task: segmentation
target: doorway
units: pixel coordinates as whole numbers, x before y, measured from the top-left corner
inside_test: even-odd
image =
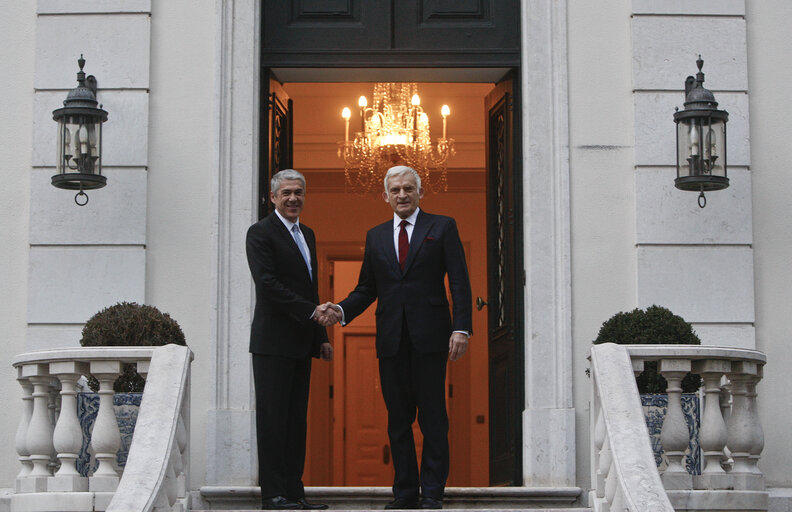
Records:
[[[344,124],[340,114],[344,106],[354,107],[360,95],[371,97],[373,83],[284,83],[282,86],[292,103],[293,167],[304,173],[307,181],[306,207],[300,219],[317,232],[321,300],[341,300],[355,287],[366,231],[391,217],[392,212],[379,191],[362,195],[346,190],[342,162],[336,154],[337,141],[344,139]],[[336,327],[331,331],[337,359],[330,365],[316,361],[313,371],[305,481],[307,485],[391,485],[392,479],[383,402],[377,385],[378,373],[373,347],[373,307],[344,329]],[[453,111],[448,120],[448,135],[456,139],[456,155],[448,161],[448,192],[427,193],[420,203],[423,210],[455,217],[466,252],[474,299],[478,296],[487,301],[487,186],[484,100],[495,85],[488,83],[419,83],[422,104],[429,114],[433,138],[441,135],[440,106],[447,103]],[[459,361],[449,364],[447,392],[450,421],[451,470],[449,486],[489,486],[489,421],[487,311],[474,309],[473,332],[468,353]]]

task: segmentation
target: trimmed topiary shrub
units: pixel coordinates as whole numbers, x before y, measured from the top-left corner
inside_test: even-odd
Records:
[[[629,312],[619,312],[603,323],[597,337],[593,343],[598,344],[609,342],[619,344],[683,344],[700,345],[701,341],[692,328],[691,324],[664,307],[653,305],[644,310],[637,308]],[[657,362],[646,361],[645,370],[637,378],[639,393],[666,393],[667,381],[657,372]],[[683,393],[692,393],[699,389],[702,380],[695,374],[688,374],[682,381]]]
[[[159,346],[170,344],[186,345],[184,334],[177,322],[166,313],[162,313],[156,307],[134,303],[121,302],[100,311],[88,320],[83,329],[80,344],[85,347],[133,346]],[[115,392],[142,392],[145,380],[136,372],[135,364],[124,365],[123,373],[114,384]],[[92,389],[96,390],[98,384],[92,377],[88,382]]]

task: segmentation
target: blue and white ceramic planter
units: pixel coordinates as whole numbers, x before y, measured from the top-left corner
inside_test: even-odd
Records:
[[[699,444],[700,414],[700,406],[699,397],[695,394],[684,393],[681,400],[683,412],[690,434],[690,440],[685,457],[685,465],[690,475],[701,475],[701,452]],[[662,427],[667,408],[668,398],[666,394],[641,394],[641,400],[650,436],[650,440],[658,468],[663,469],[665,465],[660,437]]]
[[[96,419],[99,403],[99,394],[91,392],[78,393],[77,402],[77,413],[83,435],[83,443],[76,462],[77,471],[83,476],[87,476],[97,468],[98,464],[89,451],[89,446],[93,425]],[[121,447],[117,453],[116,460],[119,467],[125,466],[134,430],[138,412],[142,397],[142,393],[115,393],[113,399],[115,412],[121,436]]]

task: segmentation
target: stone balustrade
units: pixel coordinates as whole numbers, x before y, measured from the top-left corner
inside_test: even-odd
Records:
[[[120,491],[132,485],[124,481],[134,481],[137,507],[124,510],[183,509],[189,487],[188,474],[189,440],[189,371],[192,354],[187,347],[168,345],[164,347],[68,348],[33,352],[17,356],[13,362],[23,394],[23,406],[15,441],[21,467],[11,499],[11,511],[42,511],[59,510],[82,511],[104,510],[130,493]],[[121,446],[121,437],[113,404],[113,384],[128,363],[136,364],[138,372],[147,380],[126,467],[118,468],[116,454]],[[77,411],[78,380],[92,374],[99,382],[99,407],[90,437],[90,446],[98,465],[86,476],[77,469],[77,458],[83,444],[83,433]],[[140,467],[146,467],[142,478]]]
[[[622,399],[636,400],[637,392],[634,377],[642,372],[646,361],[657,361],[658,371],[667,381],[667,408],[660,436],[665,465],[658,473],[667,497],[676,510],[767,510],[768,502],[764,479],[758,464],[764,444],[764,437],[757,409],[757,384],[761,379],[766,356],[758,351],[726,347],[667,345],[621,345],[604,344],[592,347],[593,385],[592,412],[592,500],[612,509],[609,493],[618,498],[619,482],[613,482],[611,466],[615,463],[611,436],[612,424],[624,418],[614,419],[602,394],[603,390],[613,396],[615,388],[628,386],[636,392]],[[683,413],[681,381],[690,372],[701,376],[703,384],[698,394],[702,402],[697,444],[701,450],[703,468],[699,474],[691,474],[684,460],[689,450],[691,434]],[[606,363],[604,359],[616,358],[623,361],[626,353],[632,372],[626,375],[621,367],[613,367],[616,363]]]

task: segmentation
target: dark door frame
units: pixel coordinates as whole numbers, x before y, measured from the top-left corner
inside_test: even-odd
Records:
[[[403,48],[397,40],[395,23],[411,23],[391,13],[390,40],[377,48],[345,47],[345,41],[310,42],[322,31],[330,37],[343,31],[357,38],[361,35],[349,25],[338,24],[339,20],[356,21],[362,30],[370,30],[373,24],[389,14],[381,12],[367,19],[368,12],[358,9],[359,4],[354,0],[345,4],[350,9],[346,12],[309,13],[301,12],[284,13],[284,8],[271,15],[291,20],[291,29],[284,23],[274,23],[267,18],[266,0],[262,4],[261,43],[261,97],[260,148],[269,148],[268,154],[259,157],[259,181],[262,192],[267,192],[271,175],[282,167],[274,169],[272,148],[282,148],[283,139],[278,139],[273,122],[277,97],[270,92],[272,80],[297,81],[489,81],[511,80],[515,85],[513,93],[509,95],[509,107],[514,127],[511,161],[513,166],[511,191],[514,207],[509,219],[514,254],[507,256],[513,267],[510,273],[515,278],[509,297],[514,313],[511,328],[514,338],[511,367],[514,392],[503,405],[511,404],[511,414],[500,415],[511,423],[514,447],[513,457],[502,462],[513,466],[512,470],[503,467],[497,472],[502,476],[495,480],[491,469],[491,483],[498,484],[522,485],[522,413],[525,405],[524,374],[524,294],[525,276],[522,249],[522,196],[520,102],[518,78],[520,74],[519,25],[516,38],[505,38],[501,48],[478,48],[470,43],[471,31],[481,30],[483,25],[476,27],[478,21],[494,14],[482,11],[474,13],[446,12],[431,13],[414,26],[407,26],[406,31],[427,35],[426,29],[441,27],[444,34],[457,33],[456,48],[450,46],[446,41],[429,36],[423,43],[427,48]],[[501,21],[513,28],[514,18],[519,19],[519,2],[510,2],[508,8],[514,9],[513,20],[500,13]],[[448,69],[455,79],[448,80],[441,78],[443,69]],[[291,118],[289,114],[288,127],[288,144],[291,145]],[[489,282],[493,273],[493,258],[487,270]],[[492,34],[492,25],[481,34]],[[262,110],[266,104],[269,109],[269,116]],[[464,79],[473,75],[480,79]]]

